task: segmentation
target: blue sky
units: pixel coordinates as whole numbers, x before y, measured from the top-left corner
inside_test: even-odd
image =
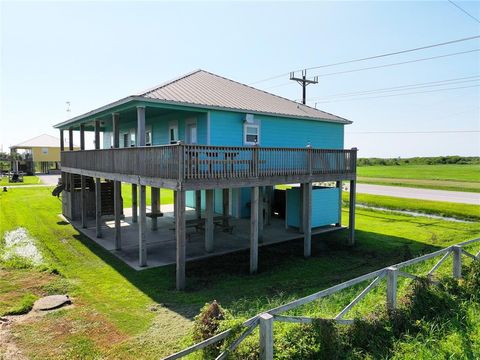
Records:
[[[379,2],[338,2],[175,2],[1,2],[1,82],[0,143],[6,151],[8,146],[42,133],[58,135],[51,125],[112,101],[199,68],[248,84],[289,71],[458,39],[480,34],[480,24],[463,13],[447,1]],[[397,133],[402,132],[480,130],[480,97],[478,77],[480,73],[480,51],[390,67],[319,77],[319,84],[308,87],[309,104],[355,121],[346,130],[346,147],[359,147],[361,156],[479,155],[480,151],[480,133]],[[309,71],[312,76],[479,49],[480,39],[390,57]],[[337,94],[464,78],[463,82],[399,92],[373,93],[370,99],[356,97],[341,97]],[[285,77],[255,84],[259,88],[293,99],[299,99],[302,88]],[[459,5],[479,19],[480,2],[457,1]],[[443,89],[462,86],[458,89],[397,96],[378,96]],[[71,101],[71,114],[66,113],[66,101]],[[395,133],[381,134],[370,131]]]

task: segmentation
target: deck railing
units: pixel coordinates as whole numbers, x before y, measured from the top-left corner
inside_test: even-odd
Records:
[[[123,148],[99,150],[72,151],[62,152],[61,161],[63,167],[110,173],[124,174],[180,180],[242,179],[281,176],[317,175],[326,174],[353,175],[356,171],[356,149],[350,150],[303,148],[238,147],[175,144],[160,146]]]

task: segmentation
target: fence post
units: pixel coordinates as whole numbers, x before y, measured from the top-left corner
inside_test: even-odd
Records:
[[[396,309],[397,297],[397,287],[398,269],[395,267],[390,267],[386,269],[387,289],[387,310],[391,311]]]
[[[453,277],[456,279],[460,279],[462,276],[462,249],[459,245],[455,245],[452,247],[453,253]]]
[[[273,358],[273,316],[268,313],[264,313],[259,316],[260,338],[260,360],[272,360]]]

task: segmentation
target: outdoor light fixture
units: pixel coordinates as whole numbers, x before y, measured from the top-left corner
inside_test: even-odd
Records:
[[[254,122],[254,115],[252,114],[246,114],[245,116],[244,123],[253,124]]]

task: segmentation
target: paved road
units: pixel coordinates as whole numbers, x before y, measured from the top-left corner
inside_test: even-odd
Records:
[[[357,183],[357,192],[375,195],[381,195],[405,198],[411,198],[423,200],[443,201],[448,202],[471,204],[480,205],[480,193],[465,192],[438,190],[415,188],[401,187],[378,185],[365,184]]]

